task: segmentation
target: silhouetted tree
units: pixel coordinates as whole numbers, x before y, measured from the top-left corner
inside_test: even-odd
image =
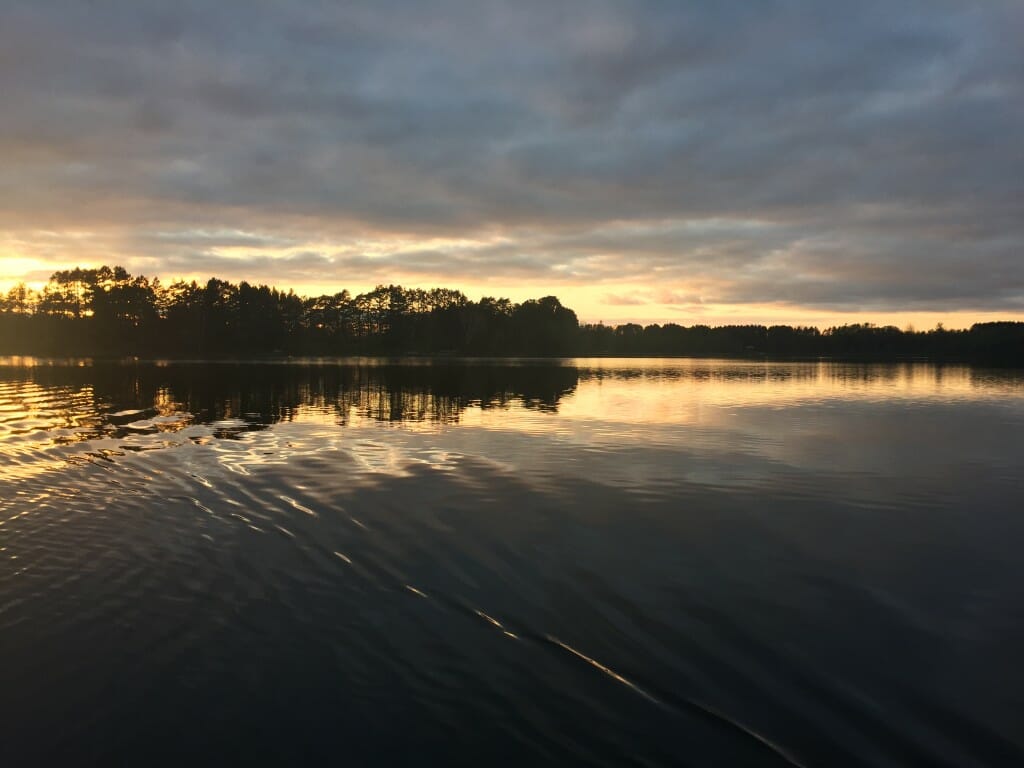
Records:
[[[265,285],[237,284],[211,277],[205,284],[177,281],[167,286],[116,266],[56,271],[40,292],[19,284],[0,296],[0,354],[153,355],[213,357],[283,354],[354,354],[453,353],[475,355],[581,355],[833,357],[851,359],[905,359],[919,357],[1010,365],[1024,365],[1024,322],[977,323],[968,330],[947,330],[941,326],[924,332],[866,323],[826,328],[749,325],[722,326],[663,324],[579,325],[575,313],[552,295],[516,304],[505,298],[486,297],[475,303],[453,289],[406,289],[399,285],[383,285],[354,297],[347,292],[306,298]]]

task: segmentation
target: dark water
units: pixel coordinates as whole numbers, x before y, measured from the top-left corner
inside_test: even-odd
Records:
[[[1021,765],[1024,758],[1024,380],[1021,374],[921,365],[875,366],[684,361],[586,361],[499,363],[76,364],[7,360],[0,370],[0,765],[378,764],[781,765]]]

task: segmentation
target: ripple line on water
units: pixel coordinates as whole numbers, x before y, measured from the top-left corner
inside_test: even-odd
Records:
[[[634,683],[605,665],[555,637],[551,635],[543,636],[547,641],[577,657],[610,677],[614,680],[626,686],[653,703],[661,705],[661,701]]]
[[[286,495],[278,495],[278,498],[285,502],[295,509],[308,515],[314,517],[318,516],[317,512],[301,504],[294,499]]]
[[[797,768],[806,768],[803,764],[787,750],[756,731],[708,704],[684,696],[683,700],[689,710],[726,726],[756,741],[789,764]],[[632,681],[600,662],[552,635],[544,635],[543,639],[550,644],[561,649],[584,662],[653,703],[663,707],[668,705]]]

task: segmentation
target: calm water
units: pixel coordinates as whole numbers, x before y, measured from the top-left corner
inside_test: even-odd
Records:
[[[0,367],[0,765],[146,765],[252,761],[264,764],[897,765],[1024,765],[1024,374],[954,367],[655,360],[470,363],[314,361],[273,364],[58,364],[6,359]]]

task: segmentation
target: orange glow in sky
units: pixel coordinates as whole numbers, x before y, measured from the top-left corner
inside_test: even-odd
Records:
[[[208,8],[165,12],[142,2],[123,12],[26,2],[0,24],[4,94],[0,123],[0,289],[20,281],[39,286],[56,270],[105,264],[163,280],[217,278],[268,284],[306,294],[367,291],[380,284],[460,289],[472,299],[487,295],[517,300],[555,294],[585,322],[774,323],[825,326],[853,322],[952,328],[992,319],[1024,319],[1024,154],[1020,153],[1024,4],[976,1],[965,14],[944,5],[933,14],[847,2],[834,14],[813,3],[783,8],[721,4],[584,3],[568,14],[559,4],[453,2],[450,14],[423,4],[252,4],[223,0]]]

